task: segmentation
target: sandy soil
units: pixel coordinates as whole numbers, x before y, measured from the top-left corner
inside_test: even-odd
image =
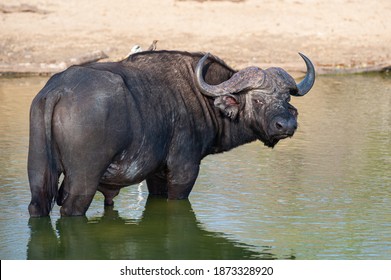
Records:
[[[214,0],[207,1],[185,0],[109,0],[82,1],[78,0],[57,1],[49,0],[7,0],[5,4],[0,4],[0,72],[37,72],[39,67],[47,69],[53,66],[53,73],[60,67],[68,66],[71,58],[85,55],[97,50],[105,52],[111,61],[123,58],[136,43],[146,49],[154,39],[158,40],[158,49],[174,49],[190,51],[207,51],[219,56],[232,66],[238,68],[255,65],[265,68],[271,66],[280,66],[292,71],[302,71],[305,67],[297,52],[303,52],[313,60],[319,73],[363,71],[391,67],[391,1],[387,0],[370,1],[366,0],[239,0],[224,1]]]

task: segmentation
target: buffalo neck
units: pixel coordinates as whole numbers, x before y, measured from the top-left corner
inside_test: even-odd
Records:
[[[241,112],[236,119],[233,120],[225,116],[217,110],[215,110],[215,118],[216,122],[215,126],[216,132],[215,134],[216,136],[213,149],[213,153],[219,153],[223,152],[228,151],[241,145],[249,143],[254,141],[257,139],[256,136],[246,124],[245,119],[245,115]]]

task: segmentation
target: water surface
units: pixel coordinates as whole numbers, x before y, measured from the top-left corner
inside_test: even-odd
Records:
[[[199,177],[188,201],[167,202],[161,199],[149,199],[145,185],[141,184],[123,189],[115,201],[115,209],[103,209],[103,196],[98,192],[85,218],[60,218],[58,206],[54,207],[50,218],[29,219],[27,208],[30,198],[26,167],[28,140],[28,116],[31,100],[45,83],[48,78],[0,78],[0,259],[391,259],[391,75],[378,75],[328,76],[318,77],[314,89],[304,98],[292,98],[292,103],[299,109],[299,129],[293,138],[282,141],[273,149],[267,148],[257,141],[223,154],[210,156],[203,160]]]

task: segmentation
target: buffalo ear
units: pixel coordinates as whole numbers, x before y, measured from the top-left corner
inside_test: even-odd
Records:
[[[231,95],[224,95],[217,97],[214,101],[214,105],[221,110],[223,114],[233,120],[237,117],[239,110],[239,103],[237,99],[233,96]]]

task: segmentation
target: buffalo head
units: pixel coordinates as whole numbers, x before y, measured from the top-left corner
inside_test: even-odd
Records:
[[[306,63],[307,72],[303,80],[297,84],[291,76],[284,70],[280,68],[274,67],[264,70],[257,67],[249,67],[234,73],[230,79],[217,85],[211,85],[205,82],[203,75],[205,62],[208,58],[209,54],[204,55],[197,64],[195,72],[196,76],[196,82],[199,89],[204,95],[214,97],[214,105],[220,109],[226,116],[234,120],[239,116],[243,117],[244,125],[250,128],[253,132],[266,146],[273,147],[282,139],[293,136],[297,126],[297,118],[298,114],[296,108],[289,103],[291,96],[304,96],[313,86],[315,79],[315,72],[314,67],[310,60],[304,55],[299,53]]]

